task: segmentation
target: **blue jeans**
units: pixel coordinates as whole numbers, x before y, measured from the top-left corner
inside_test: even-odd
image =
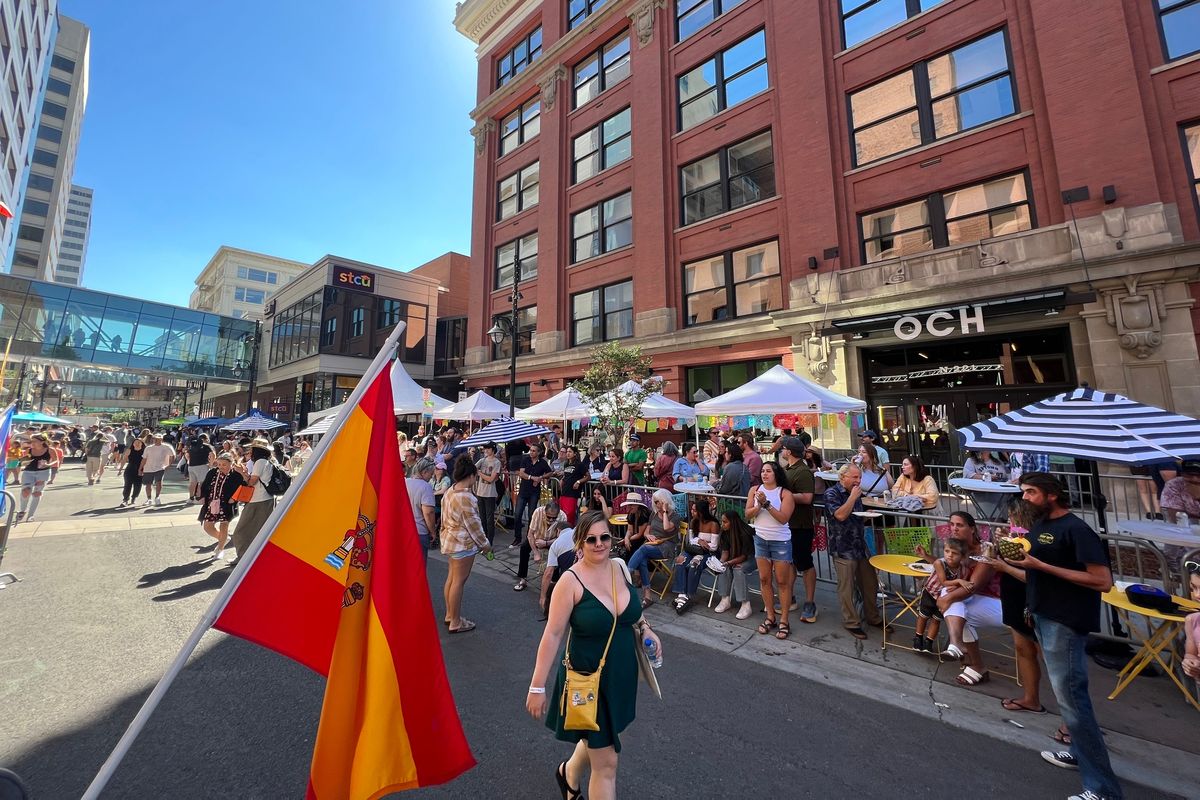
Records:
[[[663,558],[663,551],[658,545],[644,544],[632,555],[628,563],[631,572],[636,570],[640,574],[643,591],[649,591],[650,585],[650,570],[647,562]]]
[[[1088,691],[1088,679],[1085,649],[1087,637],[1062,624],[1042,616],[1034,615],[1034,622],[1038,640],[1041,645],[1048,675],[1071,739],[1070,751],[1079,763],[1083,787],[1104,797],[1119,800],[1122,796],[1120,785],[1111,767],[1109,756],[1092,705]]]
[[[676,564],[674,569],[672,591],[678,594],[684,594],[690,597],[694,596],[698,589],[701,577],[705,569],[703,560],[698,567],[691,567],[693,556],[684,553],[685,560],[684,564]]]

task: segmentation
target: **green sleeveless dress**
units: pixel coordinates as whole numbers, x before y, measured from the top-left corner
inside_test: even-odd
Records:
[[[590,748],[614,747],[619,754],[621,747],[619,735],[635,718],[638,672],[636,648],[639,644],[633,625],[640,618],[642,610],[639,594],[621,575],[620,579],[627,584],[631,600],[619,616],[601,679],[597,713],[598,731],[564,730],[561,702],[565,678],[565,669],[560,660],[546,718],[546,726],[554,731],[557,739],[572,743],[585,738]],[[613,615],[585,586],[583,597],[573,610],[570,619],[570,659],[574,669],[590,673],[597,668],[613,624]]]

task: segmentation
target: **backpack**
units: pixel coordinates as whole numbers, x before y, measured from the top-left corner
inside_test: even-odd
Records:
[[[272,473],[270,479],[266,482],[265,487],[268,494],[272,496],[280,496],[286,493],[290,487],[291,483],[291,477],[277,465],[272,464]]]

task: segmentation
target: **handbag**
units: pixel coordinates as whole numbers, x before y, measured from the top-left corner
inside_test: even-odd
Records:
[[[238,487],[234,492],[231,499],[236,502],[248,503],[253,499],[254,493],[254,487],[247,484]]]
[[[617,624],[617,614],[614,607],[612,629],[597,669],[591,673],[584,673],[573,669],[570,662],[570,632],[564,653],[563,664],[566,669],[560,709],[564,722],[564,730],[600,731],[597,716],[600,678]],[[615,605],[615,568],[610,564],[612,580],[612,595]]]

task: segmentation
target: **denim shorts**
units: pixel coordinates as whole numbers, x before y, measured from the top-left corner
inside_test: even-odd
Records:
[[[754,537],[755,558],[760,559],[765,559],[775,562],[784,562],[791,563],[793,559],[792,540],[780,541],[773,541],[765,540],[755,533]]]
[[[479,549],[476,547],[471,547],[471,548],[451,554],[449,558],[456,559],[466,559],[475,556],[479,553]]]

